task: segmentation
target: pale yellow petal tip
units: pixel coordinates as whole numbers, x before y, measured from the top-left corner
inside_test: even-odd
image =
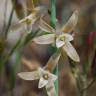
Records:
[[[80,62],[80,57],[77,57],[79,58],[75,61]]]
[[[19,73],[18,72],[17,76],[22,79],[25,79],[22,73],[23,72]]]
[[[79,63],[80,62],[80,58],[78,54],[77,53],[77,57],[73,59],[75,60],[74,61]]]
[[[23,73],[18,73],[17,75],[20,79],[25,80],[27,80],[27,78],[23,78],[25,77],[21,74]]]
[[[71,57],[69,58],[75,62],[79,63],[80,62],[80,58],[71,58]]]

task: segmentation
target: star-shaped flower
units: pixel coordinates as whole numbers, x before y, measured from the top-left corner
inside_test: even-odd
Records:
[[[32,9],[28,9],[32,11],[32,13],[27,16],[19,21],[19,23],[15,25],[10,28],[10,31],[14,31],[20,29],[22,26],[23,29],[27,29],[29,32],[32,31],[32,27],[35,22],[40,20],[41,17],[44,16],[47,11],[46,10],[48,9],[43,6],[38,6],[36,7],[32,7]]]
[[[60,48],[64,50],[71,59],[77,62],[81,61],[80,60],[80,59],[75,49],[70,42],[71,40],[72,42],[73,38],[71,34],[68,34],[68,32],[72,32],[72,31],[75,27],[77,23],[78,19],[78,11],[76,10],[65,25],[61,28],[58,29],[57,27],[56,30],[49,25],[43,20],[41,18],[40,22],[40,26],[39,24],[40,29],[46,32],[48,32],[51,34],[47,34],[40,36],[34,38],[33,41],[38,44],[51,44],[55,42],[58,49],[59,48]]]
[[[33,24],[37,19],[43,16],[44,16],[45,8],[46,7],[40,6],[36,7],[35,6],[32,10],[32,13],[21,20],[20,19],[19,23],[27,23],[29,26],[29,24]]]
[[[52,56],[51,57],[48,62],[44,68],[39,67],[36,71],[30,72],[24,72],[18,73],[18,76],[23,79],[26,80],[35,80],[39,79],[38,89],[39,88],[45,87],[47,91],[48,96],[56,96],[55,88],[54,83],[57,78],[58,77],[50,72],[56,67],[56,63],[57,64],[60,57],[60,54],[55,54]]]
[[[48,71],[43,69],[44,68],[38,68],[37,71],[31,72],[22,72],[18,74],[18,76],[25,80],[33,80],[40,79],[39,82],[38,88],[41,88],[45,86],[51,82],[54,82],[57,78],[58,77]]]

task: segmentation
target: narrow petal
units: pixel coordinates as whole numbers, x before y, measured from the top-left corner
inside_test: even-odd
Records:
[[[48,96],[57,96],[56,93],[55,87],[53,82],[49,82],[46,86],[46,89]]]
[[[23,79],[26,80],[35,80],[40,78],[38,71],[33,71],[35,72],[24,72],[18,73],[18,76]]]
[[[34,11],[38,12],[39,11],[43,8],[40,6],[38,6],[34,8]]]
[[[64,50],[71,59],[77,62],[80,62],[80,59],[75,49],[70,42],[69,42],[65,43],[65,45],[63,47]]]
[[[54,34],[55,30],[42,19],[40,19],[40,21],[39,28],[43,31],[52,33],[53,32]]]
[[[48,81],[51,82],[53,81],[53,83],[56,79],[57,81],[57,76],[51,73],[49,73],[49,77]]]
[[[38,15],[42,17],[41,14],[44,14],[44,13],[48,11],[45,11],[48,9],[44,6],[38,6],[34,8],[34,10]],[[38,14],[39,12],[40,14]]]
[[[61,29],[61,31],[66,32],[72,32],[72,31],[75,27],[77,23],[78,19],[78,11],[76,10],[73,14],[68,21]]]
[[[58,48],[62,47],[65,43],[65,42],[60,40],[60,38],[57,38],[56,40],[56,44],[57,48]]]
[[[26,28],[28,32],[26,33],[30,33],[32,29],[32,25],[30,24],[31,25],[26,25]]]
[[[42,76],[39,81],[38,89],[39,88],[41,88],[45,86],[48,82],[48,80],[45,80]]]
[[[72,41],[73,39],[72,35],[66,33],[64,34],[63,34],[65,38],[65,42]]]
[[[48,62],[45,67],[45,70],[50,70],[48,71],[52,72],[58,63],[59,60],[61,55],[59,52],[57,52],[53,54],[48,61]]]
[[[31,19],[33,16],[31,13],[30,15],[20,20],[19,23],[25,23],[27,19]]]
[[[45,35],[44,35],[34,38],[33,41],[38,44],[52,44],[54,42],[55,38],[55,34],[47,34]]]
[[[40,66],[38,69],[39,75],[41,78],[46,71],[42,68]]]

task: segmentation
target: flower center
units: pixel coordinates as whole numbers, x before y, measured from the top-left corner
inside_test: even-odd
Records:
[[[26,22],[27,24],[31,24],[32,20],[28,18],[27,17]]]
[[[46,80],[48,80],[49,77],[47,73],[43,75],[43,78]]]
[[[65,36],[60,36],[60,40],[63,41],[65,40]]]

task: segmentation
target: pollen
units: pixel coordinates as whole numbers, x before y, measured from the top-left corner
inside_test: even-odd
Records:
[[[49,77],[48,74],[44,74],[43,77],[45,80],[48,80]]]
[[[32,20],[28,18],[27,17],[26,22],[27,24],[31,24],[32,22]]]

